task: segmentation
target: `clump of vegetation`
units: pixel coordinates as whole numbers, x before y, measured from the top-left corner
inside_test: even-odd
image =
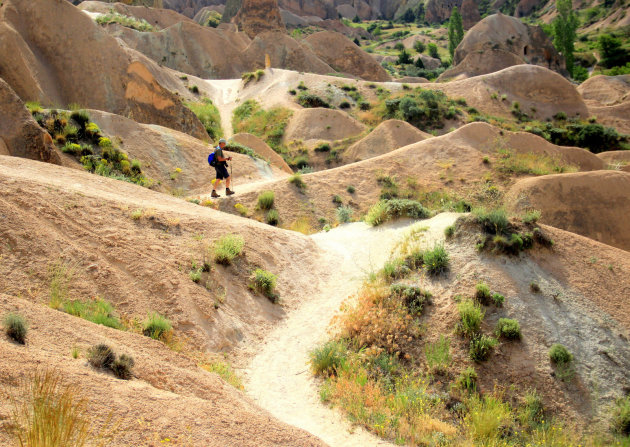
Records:
[[[495,332],[498,337],[503,337],[507,339],[520,339],[521,335],[520,326],[517,320],[513,319],[504,318],[500,318],[496,326]]]
[[[481,327],[481,323],[486,313],[482,310],[481,306],[470,299],[463,299],[457,306],[460,316],[460,322],[458,328],[459,332],[466,336],[471,337],[478,333]]]
[[[243,73],[242,78],[244,86],[247,86],[248,83],[253,80],[257,82],[257,81],[263,77],[265,73],[264,70],[260,69],[253,72],[249,72]]]
[[[523,223],[530,224],[534,224],[538,222],[538,221],[541,217],[541,211],[537,210],[530,210],[525,213],[522,218]]]
[[[476,391],[476,386],[478,377],[476,372],[473,367],[468,367],[463,371],[462,371],[458,377],[456,382],[459,387],[463,390],[467,391],[472,392]]]
[[[491,234],[499,234],[503,233],[508,229],[509,223],[505,209],[497,209],[487,210],[483,208],[477,208],[473,210],[473,215],[475,218],[477,223],[481,225],[484,231]]]
[[[258,208],[262,210],[270,210],[274,206],[275,195],[273,191],[265,191],[260,193],[258,197]]]
[[[567,350],[567,348],[560,344],[554,344],[550,349],[549,353],[549,357],[552,362],[557,365],[570,363],[573,359],[573,355]]]
[[[289,177],[288,181],[290,182],[288,183],[294,184],[297,188],[301,190],[306,189],[306,184],[302,178],[302,174],[298,172],[299,173],[295,173]]]
[[[233,234],[228,234],[223,236],[215,242],[214,249],[214,260],[219,264],[229,265],[242,252],[244,245],[244,239],[242,236]]]
[[[313,372],[317,375],[326,376],[336,375],[346,366],[346,354],[347,348],[346,344],[342,341],[331,340],[323,345],[314,349],[310,353],[310,359]]]
[[[223,136],[223,131],[221,125],[221,120],[219,110],[210,99],[205,98],[199,102],[186,102],[185,104],[197,117],[203,125],[210,139],[215,140]]]
[[[332,108],[332,106],[326,101],[320,97],[314,94],[304,92],[299,94],[297,98],[297,102],[303,107],[308,108],[319,108],[317,107],[326,108]]]
[[[351,221],[354,210],[349,206],[339,206],[336,211],[337,219],[339,223],[346,223]]]
[[[428,90],[417,87],[413,92],[407,93],[401,96],[385,100],[384,107],[379,107],[379,113],[386,119],[400,119],[408,122],[418,128],[422,130],[440,129],[444,127],[445,120],[456,118],[461,112],[456,101],[450,99],[441,91]]]
[[[167,334],[172,330],[172,326],[169,320],[165,317],[161,315],[156,312],[150,312],[147,317],[144,321],[142,327],[144,335],[157,340],[164,340]]]
[[[470,342],[470,347],[469,354],[471,359],[475,361],[483,361],[487,359],[490,354],[492,350],[498,343],[496,339],[488,336],[484,334],[473,336]]]
[[[268,110],[263,109],[257,101],[253,100],[247,100],[237,107],[233,112],[232,125],[235,133],[243,132],[250,133],[259,137],[264,140],[268,145],[278,153],[282,153],[282,149],[281,144],[285,129],[292,114],[291,110],[280,107],[275,107]]]
[[[266,216],[266,222],[270,225],[276,226],[279,222],[279,214],[277,210],[273,209],[269,210]]]
[[[315,153],[316,152],[330,152],[331,148],[329,143],[325,142],[323,142],[319,144],[314,148]]]
[[[94,323],[117,329],[124,328],[115,312],[114,307],[107,301],[101,298],[96,298],[87,301],[73,300],[63,300],[56,308],[71,315],[79,317]]]
[[[94,346],[88,350],[88,361],[94,368],[110,370],[116,377],[125,380],[130,380],[133,376],[133,368],[135,364],[134,359],[130,356],[123,354],[117,357],[114,351],[107,345],[103,344],[99,344]]]
[[[6,335],[16,342],[21,344],[25,344],[27,332],[28,332],[28,324],[25,318],[19,314],[15,313],[10,313],[5,316],[3,322]]]
[[[430,217],[430,212],[419,202],[408,199],[390,199],[380,201],[371,207],[365,219],[366,223],[373,226],[377,226],[389,220],[404,217],[419,219]]]
[[[424,348],[427,365],[432,372],[444,372],[449,366],[452,360],[450,353],[450,339],[440,334],[440,338],[434,343],[427,343]]]
[[[449,226],[445,228],[444,232],[445,236],[447,239],[453,237],[455,233],[456,228],[455,225],[449,225]]]
[[[144,19],[139,19],[114,12],[111,12],[107,14],[101,14],[97,16],[96,21],[99,25],[106,25],[116,23],[128,28],[134,29],[138,31],[145,32],[152,32],[156,29]]]
[[[354,186],[352,185],[348,185],[347,188],[347,192],[351,194],[354,194],[356,190]]]
[[[502,307],[505,300],[505,297],[502,295],[498,293],[493,293],[491,299],[492,297],[492,301],[496,307]]]
[[[275,291],[277,280],[277,276],[272,273],[262,269],[257,268],[254,272],[254,288],[260,292],[268,298],[274,303],[278,303],[278,297]]]
[[[92,431],[93,422],[87,414],[88,401],[81,393],[80,389],[69,384],[64,384],[61,373],[55,370],[39,370],[21,380],[17,397],[12,395],[7,398],[12,408],[10,414],[11,433],[14,437],[14,444],[21,446],[53,446],[84,447],[94,445],[107,445],[111,440],[110,426],[101,427],[100,431]]]
[[[437,275],[447,270],[449,263],[449,256],[443,244],[437,243],[432,249],[422,252],[422,260],[424,268],[432,275]]]
[[[486,303],[490,301],[491,297],[491,292],[489,287],[484,281],[477,283],[475,289],[475,298],[481,303]]]
[[[630,435],[630,396],[626,396],[626,397],[618,399],[615,404],[612,415],[612,425],[614,430],[619,433],[626,436]]]
[[[414,314],[421,314],[425,305],[431,302],[432,294],[429,292],[418,287],[401,284],[394,284],[390,286],[390,292],[392,297],[397,297],[402,300],[409,313]]]

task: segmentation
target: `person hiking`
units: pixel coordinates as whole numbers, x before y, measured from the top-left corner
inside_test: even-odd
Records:
[[[214,156],[216,160],[215,164],[216,178],[213,183],[213,187],[211,197],[221,197],[216,191],[216,187],[220,186],[221,180],[225,180],[226,188],[226,196],[233,195],[234,191],[230,190],[231,179],[227,169],[227,161],[232,161],[232,156],[225,158],[223,150],[226,145],[226,139],[219,139],[219,145],[214,150]]]

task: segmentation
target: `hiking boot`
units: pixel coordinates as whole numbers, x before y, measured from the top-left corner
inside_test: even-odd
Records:
[[[226,188],[226,196],[232,195],[236,193],[235,192],[230,190],[229,188]]]
[[[212,190],[211,196],[212,198],[216,198],[220,197],[219,193],[218,195],[216,191],[217,190]]]

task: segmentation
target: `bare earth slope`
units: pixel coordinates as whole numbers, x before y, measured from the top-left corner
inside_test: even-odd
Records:
[[[626,134],[630,133],[630,121],[628,118],[630,115],[630,75],[612,76],[607,76],[599,75],[588,79],[577,88],[578,92],[582,95],[591,115],[596,116],[598,121],[607,126],[615,127],[618,131]]]
[[[172,93],[176,80],[147,58],[134,52],[123,49],[116,40],[99,27],[84,13],[66,1],[46,0],[28,1],[6,0],[0,8],[0,75],[15,91],[22,100],[40,101],[44,105],[64,107],[72,103],[87,107],[133,117],[136,121],[156,123],[188,133],[199,138],[204,138],[204,128],[194,114],[183,105],[178,97]]]
[[[627,193],[630,189],[630,173],[615,171],[596,171],[580,173],[546,176],[521,180],[513,186],[509,193],[507,201],[515,210],[536,209],[542,211],[542,222],[589,237],[607,244],[626,250],[630,250],[630,221],[624,217],[630,215],[630,198]]]

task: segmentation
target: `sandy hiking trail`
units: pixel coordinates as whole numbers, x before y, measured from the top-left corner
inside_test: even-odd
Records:
[[[281,420],[316,435],[331,446],[376,446],[391,445],[359,427],[353,427],[342,415],[339,410],[327,407],[320,402],[317,384],[309,368],[308,352],[319,343],[326,340],[330,322],[345,299],[356,292],[368,272],[380,269],[389,256],[392,249],[406,231],[415,224],[426,228],[421,243],[429,247],[444,238],[444,230],[460,216],[456,213],[442,213],[428,220],[418,221],[404,220],[374,228],[362,222],[343,225],[328,232],[317,233],[311,237],[323,251],[322,259],[331,273],[326,283],[321,285],[312,297],[304,300],[304,304],[291,312],[283,322],[266,337],[266,342],[258,351],[244,371],[246,391],[257,403]]]

